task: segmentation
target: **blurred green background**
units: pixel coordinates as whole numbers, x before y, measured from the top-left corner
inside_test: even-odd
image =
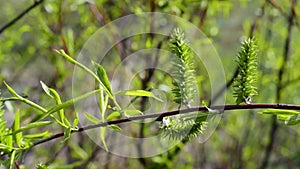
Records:
[[[233,1],[221,0],[142,0],[138,1],[132,0],[45,0],[15,23],[0,34],[0,86],[3,96],[9,95],[2,81],[9,82],[18,93],[26,95],[29,99],[46,106],[55,104],[43,94],[39,81],[43,81],[49,86],[58,90],[64,100],[72,98],[72,80],[73,66],[55,53],[52,49],[63,49],[75,57],[92,34],[106,24],[123,16],[145,12],[162,12],[178,16],[187,20],[196,26],[211,40],[219,54],[225,70],[227,80],[231,80],[236,68],[235,58],[242,41],[252,35],[256,38],[259,51],[258,56],[259,64],[258,90],[260,94],[252,99],[257,103],[284,103],[299,104],[300,98],[300,73],[298,65],[300,64],[300,20],[299,15],[300,3],[292,0],[237,0]],[[98,147],[82,133],[72,135],[71,140],[63,144],[54,141],[39,146],[25,153],[24,158],[19,160],[23,168],[31,168],[40,161],[54,168],[173,168],[213,168],[218,169],[241,168],[276,168],[280,169],[293,168],[300,168],[300,147],[299,126],[287,126],[270,116],[263,116],[252,110],[239,110],[225,113],[219,126],[207,142],[199,144],[197,138],[168,152],[154,157],[142,159],[134,159],[122,157],[109,153]],[[0,7],[0,28],[11,20],[35,2],[31,0],[14,0],[2,1]],[[122,43],[122,48],[115,47],[111,49],[111,55],[122,55],[126,56],[139,49],[147,48],[147,42],[151,36],[141,35],[129,39]],[[12,109],[6,111],[6,116],[11,126],[14,110],[19,107],[32,111],[28,107],[15,103],[11,103]],[[209,82],[202,80],[203,100],[209,101]],[[235,104],[230,87],[227,92],[226,104]],[[162,38],[152,38],[151,47],[156,47]],[[151,135],[150,126],[144,126],[142,132],[146,135]],[[115,67],[108,66],[107,72],[111,76]],[[169,48],[167,39],[162,45],[163,50]],[[282,80],[278,74],[284,64]],[[132,135],[138,135],[139,131]],[[202,79],[207,78],[204,74]]]

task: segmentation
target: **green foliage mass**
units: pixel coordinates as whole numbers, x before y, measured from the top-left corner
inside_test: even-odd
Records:
[[[148,124],[131,122],[118,126],[110,126],[113,132],[121,130],[125,135],[144,138],[160,132],[160,125],[167,138],[189,140],[160,155],[152,157],[136,159],[117,157],[104,151],[83,133],[74,134],[80,125],[79,118],[85,118],[89,124],[99,123],[103,121],[135,116],[144,113],[139,110],[147,110],[149,105],[160,100],[147,89],[164,89],[165,96],[172,104],[166,109],[187,108],[194,103],[193,84],[197,82],[201,95],[200,100],[207,102],[210,98],[209,78],[205,75],[205,68],[200,69],[189,48],[189,44],[181,30],[174,31],[170,41],[166,41],[161,35],[147,34],[127,38],[115,45],[107,54],[106,60],[99,63],[106,70],[94,71],[80,65],[85,71],[83,77],[91,75],[103,89],[93,91],[79,98],[71,98],[73,65],[66,59],[69,54],[74,59],[91,35],[99,29],[119,17],[146,12],[161,12],[174,15],[191,22],[208,36],[196,45],[200,47],[208,41],[213,41],[224,67],[227,76],[226,80],[230,81],[236,67],[240,68],[233,89],[234,98],[229,90],[226,94],[226,103],[233,104],[251,103],[251,98],[255,96],[255,103],[271,103],[278,102],[300,104],[299,72],[300,56],[299,1],[284,0],[280,1],[268,1],[264,0],[250,1],[240,0],[236,1],[206,0],[197,1],[191,0],[154,0],[144,1],[124,0],[101,0],[97,1],[69,0],[60,1],[44,0],[42,4],[36,7],[0,35],[0,82],[6,81],[13,86],[12,97],[7,98],[5,108],[9,121],[4,120],[4,111],[0,97],[0,167],[14,168],[18,163],[20,168],[46,168],[45,164],[51,168],[85,168],[89,169],[104,168],[177,168],[182,169],[193,168],[298,168],[300,163],[299,130],[300,116],[298,111],[276,110],[261,110],[263,115],[255,113],[256,110],[246,110],[228,111],[212,136],[204,145],[191,139],[202,132],[208,124],[203,121],[208,114],[196,112],[190,116],[175,116],[163,119],[163,124],[153,122]],[[110,86],[105,74],[110,78],[123,56],[127,56],[141,49],[157,48],[170,51],[170,45],[174,57],[172,78],[155,70],[151,78],[148,69],[132,79],[132,89],[112,93],[111,87],[115,89],[115,84]],[[2,1],[0,8],[1,27],[10,21],[35,1]],[[83,112],[86,117],[74,111],[73,104],[83,100],[96,93],[99,97],[99,109],[104,110],[99,116],[90,116],[89,112]],[[65,133],[64,137],[26,150],[35,142],[49,137],[53,133]],[[105,144],[104,140],[108,137],[112,137],[112,141],[107,143],[119,149],[126,147],[112,136],[102,132],[100,140]],[[255,42],[250,38],[244,42],[237,56],[237,64],[233,61],[237,45],[250,34],[255,36]],[[261,166],[269,146],[272,147],[266,167]],[[135,98],[128,103],[116,105],[121,97]],[[63,49],[66,53],[65,58],[58,56],[52,49]],[[160,54],[157,61],[161,63],[170,63]],[[152,64],[154,57],[146,63],[139,62],[138,66]],[[288,29],[288,23],[293,13],[292,29]],[[50,87],[44,85],[45,95],[38,81],[42,81]],[[146,113],[160,113],[161,109],[157,108]],[[0,87],[6,96],[5,86],[1,82]],[[205,48],[201,48],[206,57],[210,57]],[[283,74],[280,83],[278,76],[279,70]],[[122,79],[133,78],[124,73]],[[282,57],[288,50],[287,61]],[[256,44],[260,52],[256,55]],[[283,71],[278,69],[285,64]],[[68,59],[75,65],[75,60]],[[16,115],[17,119],[9,119]],[[172,87],[174,94],[169,91]],[[156,143],[149,149],[155,148]],[[152,18],[154,23],[157,18]],[[149,30],[153,29],[149,24]],[[109,39],[115,39],[112,35]],[[144,81],[149,77],[150,81]],[[272,131],[275,137],[272,139]]]

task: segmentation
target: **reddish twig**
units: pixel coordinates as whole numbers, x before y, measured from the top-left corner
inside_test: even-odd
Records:
[[[80,132],[101,127],[105,127],[114,124],[118,124],[139,120],[149,119],[152,118],[156,118],[156,121],[160,121],[164,118],[162,117],[172,116],[180,114],[187,114],[192,112],[203,111],[207,111],[207,107],[205,106],[196,106],[198,107],[194,107],[187,109],[178,110],[160,113],[150,114],[135,116],[130,117],[106,122],[87,126],[79,128],[77,131],[73,131],[72,133]],[[271,104],[265,103],[267,104],[256,104],[234,105],[219,105],[211,106],[210,109],[217,110],[222,111],[220,112],[232,110],[255,109],[275,109],[296,110],[300,110],[300,105],[284,104]],[[53,135],[49,137],[33,143],[32,147],[64,136],[64,132],[62,132]]]

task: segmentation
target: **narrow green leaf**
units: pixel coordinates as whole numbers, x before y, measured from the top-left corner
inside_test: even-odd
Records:
[[[71,127],[67,128],[66,128],[64,132],[64,135],[63,142],[67,141],[70,137],[72,129],[71,128]]]
[[[79,121],[79,117],[77,111],[76,114],[75,118],[73,122],[73,127],[76,127],[78,125]]]
[[[300,115],[294,115],[289,117],[288,117],[285,122],[286,125],[295,125],[300,123]]]
[[[94,116],[90,114],[86,113],[84,113],[84,116],[91,122],[95,124],[101,123],[101,120]]]
[[[20,128],[20,112],[18,109],[15,115],[15,119],[14,122],[13,129],[12,131],[14,132],[19,130]],[[14,136],[16,142],[19,148],[20,146],[21,148],[22,143],[21,138],[22,140],[22,132],[19,132],[13,135],[13,138]]]
[[[8,152],[10,152],[13,148],[13,139],[12,135],[8,135],[7,137],[6,135],[6,145],[9,147]],[[10,129],[10,131],[11,131],[11,130]]]
[[[28,124],[24,126],[19,128],[18,130],[14,131],[11,133],[9,133],[9,135],[13,135],[17,133],[21,132],[34,128],[36,128],[48,125],[54,123],[50,121],[41,121],[39,122],[33,122]]]
[[[300,114],[300,112],[293,110],[289,110],[273,109],[269,109],[265,110],[261,112],[258,113],[264,114],[279,115],[288,115],[286,116],[291,115],[295,115]]]
[[[35,134],[31,134],[25,135],[22,137],[25,139],[38,139],[45,138],[51,136],[51,133],[47,131],[44,132]]]
[[[55,106],[49,109],[38,121],[45,119],[47,117],[55,112],[57,112],[59,110],[64,109],[69,107],[75,103],[84,99],[88,97],[97,92],[99,92],[99,90],[96,90],[89,92],[85,94],[75,98],[67,101],[61,104]]]
[[[101,127],[100,132],[101,132],[100,135],[101,140],[106,151],[108,152],[108,149],[105,138],[106,132],[106,127]]]
[[[16,93],[13,89],[14,88],[11,88],[4,80],[4,83],[8,90],[11,94],[12,95],[19,98],[23,98],[21,96]]]
[[[126,110],[122,110],[124,111],[126,116],[131,116],[140,115],[144,115],[142,114],[144,113],[139,110],[134,110],[124,109]]]
[[[52,98],[54,98],[51,94],[49,88],[46,84],[41,81],[40,82],[40,83],[42,87],[42,88],[47,95]]]
[[[105,119],[108,121],[115,119],[121,116],[122,115],[118,112],[116,111],[108,115],[109,116]]]
[[[290,116],[291,115],[277,115],[277,119],[282,121],[286,121]]]
[[[151,97],[161,102],[162,102],[164,101],[154,95],[153,93],[148,91],[142,90],[122,90],[120,91],[119,91],[115,93],[116,95],[131,96],[147,97]]]
[[[10,157],[10,164],[9,169],[12,169],[13,168],[13,164],[15,160],[16,152],[17,151],[13,150]]]
[[[16,93],[5,81],[4,83],[11,94],[17,98],[19,98],[16,100],[18,100],[25,103],[26,104],[30,106],[43,112],[46,112],[47,110],[39,105],[25,98],[24,98]]]
[[[119,126],[115,125],[111,124],[113,125],[109,125],[108,128],[114,130],[115,131],[119,131],[117,132],[121,131],[121,128]]]
[[[67,55],[64,51],[65,50],[57,50],[55,51],[64,57],[64,58],[73,64],[76,65],[85,71],[93,77],[94,77],[96,81],[98,81],[101,86],[103,86],[105,91],[114,102],[116,104],[117,104],[115,99],[113,95],[111,93],[105,86],[96,74],[91,70],[84,65],[78,62],[71,57]]]
[[[72,150],[72,157],[78,158],[85,161],[86,160],[91,156],[86,152],[87,151],[80,146],[80,145],[75,142],[71,142],[68,144]]]
[[[111,95],[113,94],[111,86],[106,72],[104,68],[100,64],[93,62],[94,66],[95,64],[96,69],[96,73],[98,77],[103,84],[105,88],[109,91]]]
[[[12,147],[4,144],[0,143],[0,148],[1,152],[3,150],[9,149],[12,149]]]
[[[61,122],[65,125],[65,124],[69,127],[70,127],[70,123],[66,117],[65,119],[65,116],[64,109],[60,109],[59,111],[58,109],[58,114]],[[61,99],[57,91],[51,88],[49,88],[49,91],[51,95],[52,95],[55,100],[57,105],[61,105],[62,103]]]
[[[119,95],[134,96],[139,96],[143,97],[141,96],[148,97],[152,97],[154,96],[151,92],[143,90],[122,90],[117,92],[114,94]]]

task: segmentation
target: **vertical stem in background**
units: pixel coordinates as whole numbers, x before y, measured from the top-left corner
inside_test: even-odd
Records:
[[[200,18],[199,26],[198,26],[200,30],[204,30],[203,29],[204,24],[208,9],[208,2],[207,5],[203,8],[205,9],[201,9],[199,13],[199,20]]]
[[[137,148],[139,159],[138,157],[139,162],[143,165],[144,169],[146,166],[146,161],[144,157],[143,156],[143,142],[145,126],[144,120],[142,120],[141,123],[139,133],[140,142],[137,146]],[[147,70],[146,73],[145,78],[141,80],[142,85],[142,89],[145,90],[147,89],[148,82],[150,82],[154,74],[154,69],[149,69],[151,70]],[[153,15],[151,13],[151,18],[150,31],[149,37],[151,41],[152,45],[153,43],[153,41],[155,34],[152,33],[154,28],[153,25],[153,23],[155,19]],[[154,0],[149,0],[149,7],[151,12],[155,12],[156,8],[156,1]],[[141,111],[144,112],[146,107],[145,108],[146,104],[148,98],[144,97],[143,96],[140,104],[141,106]],[[155,59],[152,68],[154,68],[157,66],[158,62],[158,52]],[[159,43],[157,49],[158,47],[158,51],[161,47],[162,43]],[[148,64],[150,63],[145,63]]]
[[[281,99],[282,86],[283,82],[283,77],[286,65],[289,59],[290,45],[292,33],[293,19],[295,14],[293,8],[294,8],[296,4],[296,0],[291,0],[291,13],[287,20],[288,24],[287,29],[287,36],[285,42],[283,57],[283,61],[278,73],[278,78],[276,92],[276,102],[279,103]],[[261,164],[260,169],[264,169],[267,168],[272,151],[275,143],[275,139],[278,129],[278,125],[276,117],[273,116],[272,119],[271,125],[271,129],[269,133],[269,142],[266,147],[265,149],[265,153]]]

